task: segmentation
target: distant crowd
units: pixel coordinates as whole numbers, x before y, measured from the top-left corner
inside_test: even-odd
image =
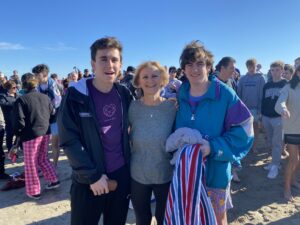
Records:
[[[71,204],[71,225],[97,225],[102,214],[105,225],[125,225],[130,199],[133,206],[137,225],[150,225],[152,216],[150,205],[154,194],[156,204],[155,217],[158,224],[210,224],[227,225],[227,211],[233,207],[230,189],[230,182],[242,182],[238,174],[242,167],[242,161],[251,149],[255,153],[259,153],[256,142],[259,131],[263,129],[266,135],[266,145],[271,151],[272,161],[264,167],[268,172],[267,178],[276,179],[281,168],[281,155],[288,156],[288,162],[285,169],[283,195],[287,201],[294,201],[291,189],[292,185],[300,189],[300,183],[297,179],[300,165],[300,57],[296,58],[293,65],[278,61],[271,62],[267,75],[261,72],[262,66],[253,58],[246,61],[247,73],[241,76],[240,71],[235,66],[236,60],[230,56],[223,57],[215,66],[213,55],[208,49],[197,41],[192,41],[184,47],[179,58],[180,68],[163,66],[158,61],[146,61],[137,66],[129,66],[122,74],[122,46],[118,39],[110,36],[96,40],[90,47],[92,70],[84,69],[83,73],[75,66],[65,79],[59,80],[58,74],[52,73],[47,65],[41,64],[34,66],[31,71],[22,75],[20,79],[16,69],[9,78],[0,71],[0,180],[10,180],[11,176],[5,172],[5,157],[9,156],[11,161],[22,152],[24,156],[25,185],[27,197],[38,200],[42,197],[39,174],[42,174],[47,182],[46,189],[59,188],[60,182],[56,171],[61,147],[67,156],[72,169]],[[49,160],[48,150],[51,141],[52,161]],[[4,147],[4,138],[7,150]]]

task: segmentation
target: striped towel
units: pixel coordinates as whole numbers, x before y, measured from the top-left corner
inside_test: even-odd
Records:
[[[203,162],[199,143],[194,145],[185,145],[181,150],[180,156],[177,160],[173,177],[168,196],[164,222],[164,225],[215,225],[217,224],[212,205],[203,184],[204,163]]]

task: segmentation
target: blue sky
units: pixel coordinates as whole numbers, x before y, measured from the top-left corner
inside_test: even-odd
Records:
[[[137,65],[146,60],[156,60],[167,66],[173,65],[178,66],[179,57],[184,45],[193,40],[200,40],[215,56],[216,63],[224,56],[233,56],[237,61],[237,66],[243,73],[247,71],[244,65],[246,60],[251,57],[255,57],[263,66],[262,72],[267,72],[271,62],[280,59],[287,63],[292,63],[295,58],[300,56],[300,0],[212,0],[208,1],[194,0],[153,0],[149,1],[137,0],[118,0],[112,1],[90,0],[7,0],[0,2],[1,15],[0,26],[0,70],[7,75],[11,75],[13,69],[17,69],[20,74],[30,71],[33,66],[40,63],[48,64],[51,72],[57,72],[62,78],[76,66],[82,70],[90,67],[90,56],[89,47],[95,40],[104,36],[116,36],[122,43],[124,48],[123,57],[123,70],[129,65]]]

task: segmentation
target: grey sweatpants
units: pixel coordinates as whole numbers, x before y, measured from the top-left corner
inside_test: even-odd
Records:
[[[262,122],[264,127],[266,131],[268,146],[270,146],[272,150],[272,164],[278,166],[280,165],[281,155],[283,147],[283,139],[282,132],[283,134],[282,127],[282,121],[281,117],[269,117],[263,116],[262,118]]]

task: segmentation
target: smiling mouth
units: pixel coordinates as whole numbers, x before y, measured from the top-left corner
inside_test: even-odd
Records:
[[[116,73],[113,72],[105,72],[105,75],[112,76]]]

